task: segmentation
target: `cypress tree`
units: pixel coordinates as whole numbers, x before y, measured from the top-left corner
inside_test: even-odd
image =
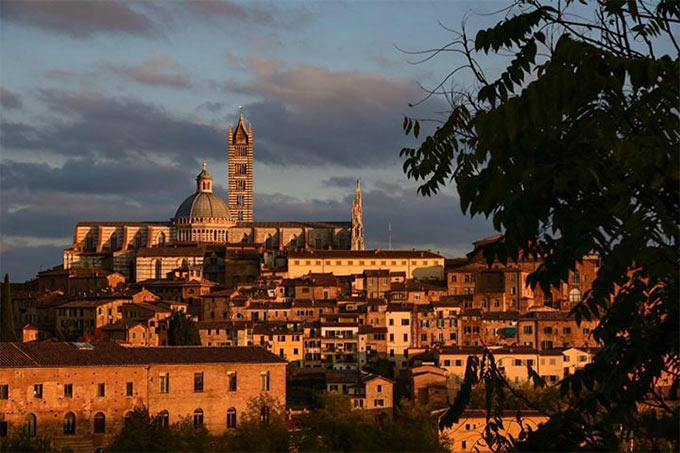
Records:
[[[14,319],[9,278],[8,274],[6,274],[4,280],[2,291],[1,305],[1,309],[0,313],[1,317],[0,337],[0,341],[7,342],[16,341],[16,334],[14,326]]]

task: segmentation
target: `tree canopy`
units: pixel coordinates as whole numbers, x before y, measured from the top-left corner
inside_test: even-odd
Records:
[[[2,287],[2,293],[0,301],[1,306],[0,315],[0,341],[5,342],[17,341],[14,320],[13,306],[11,298],[11,291],[8,273],[7,275],[6,273]]]
[[[197,324],[186,314],[179,311],[175,311],[170,319],[168,335],[169,337],[169,344],[174,346],[185,345],[200,345],[201,343],[199,331]]]
[[[421,120],[405,117],[403,129],[421,141],[418,147],[401,150],[405,174],[421,183],[418,190],[425,197],[436,193],[450,181],[456,184],[464,214],[488,216],[504,238],[483,248],[487,260],[518,260],[521,254],[541,258],[542,263],[529,279],[530,286],[558,286],[586,254],[598,254],[601,266],[595,282],[573,311],[577,319],[600,319],[593,335],[603,346],[592,363],[563,381],[560,390],[569,403],[537,431],[513,442],[514,448],[534,450],[616,450],[653,431],[677,444],[677,430],[656,431],[640,428],[639,409],[654,408],[657,417],[677,425],[678,409],[665,401],[678,391],[679,272],[678,238],[680,211],[679,48],[675,35],[680,19],[680,4],[676,1],[601,1],[595,2],[518,0],[502,11],[506,15],[500,22],[469,37],[464,27],[452,42],[428,56],[454,51],[465,60],[449,77],[467,69],[476,83],[468,89],[445,89],[448,78],[426,96],[445,95],[451,106],[450,114],[428,137],[420,138]],[[490,356],[470,362],[463,390],[443,423],[453,423],[469,401],[472,386],[485,385],[491,394],[504,386]],[[483,70],[485,57],[511,54],[507,68],[495,77],[488,77]],[[654,386],[664,372],[674,378],[670,394]],[[595,19],[581,19],[585,8]],[[488,406],[489,418],[496,411]]]

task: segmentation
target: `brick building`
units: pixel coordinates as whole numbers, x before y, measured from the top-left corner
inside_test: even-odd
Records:
[[[74,451],[92,452],[105,446],[123,425],[127,414],[140,404],[147,407],[150,413],[162,415],[164,423],[174,423],[187,417],[195,423],[203,425],[213,434],[220,434],[239,423],[245,411],[249,400],[266,393],[285,405],[285,361],[259,347],[186,347],[128,348],[112,343],[92,345],[85,343],[2,343],[0,349],[0,432],[4,433],[26,428],[31,433],[50,437],[58,448],[68,447]]]

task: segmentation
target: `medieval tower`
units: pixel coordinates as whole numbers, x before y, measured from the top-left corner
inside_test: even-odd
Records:
[[[253,138],[252,123],[246,127],[246,121],[241,107],[237,124],[235,128],[230,125],[228,131],[228,206],[232,219],[238,222],[253,222]]]
[[[363,210],[362,195],[360,181],[357,179],[357,184],[354,202],[353,201],[352,216],[351,250],[364,250],[365,246],[364,241],[363,216]]]

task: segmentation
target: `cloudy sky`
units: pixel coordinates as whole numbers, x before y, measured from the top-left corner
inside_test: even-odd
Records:
[[[400,128],[403,114],[439,117],[447,108],[441,100],[431,100],[414,110],[408,106],[424,97],[418,85],[433,86],[459,63],[451,53],[422,64],[412,64],[416,58],[398,50],[426,50],[449,42],[453,36],[439,24],[458,29],[466,14],[474,13],[467,27],[474,28],[493,19],[476,14],[494,11],[500,3],[292,2],[271,3],[218,1],[174,2],[75,2],[3,1],[0,5],[0,146],[0,273],[9,272],[13,281],[30,278],[39,270],[61,263],[63,249],[69,246],[75,223],[82,220],[169,220],[182,200],[194,190],[193,178],[206,160],[220,194],[226,195],[227,171],[226,129],[242,105],[255,134],[255,220],[349,220],[356,178],[361,178],[364,191],[364,220],[368,247],[387,247],[387,225],[391,223],[394,248],[429,248],[455,257],[468,251],[472,241],[494,232],[484,219],[469,219],[461,214],[454,186],[429,199],[416,196],[416,182],[405,179],[398,154],[407,143]],[[465,87],[470,81],[461,77],[454,82]]]

